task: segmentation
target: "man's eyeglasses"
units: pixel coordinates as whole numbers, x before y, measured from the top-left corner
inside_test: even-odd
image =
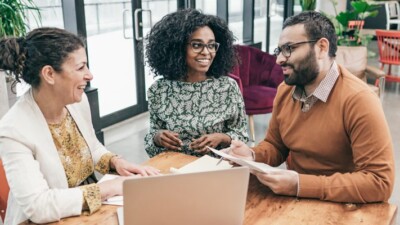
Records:
[[[217,52],[218,48],[219,48],[220,44],[216,42],[206,44],[199,42],[193,42],[195,41],[189,43],[189,44],[191,47],[193,51],[193,52],[198,53],[202,52],[204,49],[204,47],[208,47],[207,48],[210,53],[214,53]]]
[[[293,50],[293,46],[302,44],[309,43],[317,42],[319,40],[309,40],[311,41],[306,41],[300,42],[289,44],[285,44],[280,47],[275,48],[274,51],[274,55],[277,56],[278,56],[281,52],[283,56],[288,58],[290,57]]]

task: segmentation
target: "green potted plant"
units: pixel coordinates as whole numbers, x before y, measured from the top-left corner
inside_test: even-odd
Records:
[[[302,11],[310,11],[315,10],[316,6],[316,0],[300,0],[300,4],[302,8]]]
[[[359,26],[355,26],[354,28],[349,28],[349,21],[357,21],[362,24],[366,17],[376,17],[378,14],[378,10],[379,6],[370,3],[365,0],[359,0],[357,1],[352,1],[351,3],[352,9],[348,11],[341,12],[335,16],[336,22],[337,20],[336,27],[336,32],[338,36],[338,45],[342,45],[353,46],[361,45],[366,46],[371,39],[372,39],[372,35],[364,35],[360,32],[363,25]],[[336,0],[331,0],[335,7],[337,3]]]
[[[0,38],[8,36],[15,36],[19,37],[25,35],[28,29],[28,23],[27,17],[28,13],[33,13],[33,17],[36,21],[36,23],[40,23],[41,18],[39,9],[32,0],[0,0]],[[16,100],[15,91],[13,87],[13,78],[6,73],[6,71],[0,71],[0,102],[2,102],[0,109],[0,119],[7,110],[9,106],[4,102],[9,102],[10,107],[15,100]]]
[[[39,8],[35,4],[32,0],[0,0],[0,37],[11,36],[20,36],[25,35],[28,27],[27,20],[27,16],[29,11],[31,12],[35,12],[34,17],[37,23],[41,20]]]

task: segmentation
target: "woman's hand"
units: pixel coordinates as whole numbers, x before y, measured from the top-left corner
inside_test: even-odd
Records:
[[[249,147],[243,142],[238,140],[232,140],[229,148],[222,149],[219,151],[222,151],[227,154],[229,154],[235,157],[253,161],[255,160],[253,150]]]
[[[206,147],[208,146],[214,148],[221,144],[221,143],[225,144],[229,144],[231,140],[231,139],[228,135],[221,133],[212,133],[214,134],[209,134],[203,135],[199,138],[197,139],[193,139],[192,142],[189,147],[194,150],[198,153],[205,154],[209,152],[210,150]]]
[[[178,151],[176,150],[181,150],[183,143],[179,138],[179,134],[175,132],[167,130],[159,130],[154,137],[154,142],[157,146],[161,146],[166,148],[169,150],[173,150]]]
[[[119,175],[124,176],[130,176],[134,174],[138,174],[142,176],[147,176],[158,175],[160,174],[160,170],[150,166],[144,166],[136,165],[125,160],[117,156],[112,158],[111,159],[111,168],[115,169]]]
[[[105,181],[97,184],[98,185],[100,190],[101,200],[104,201],[111,197],[116,196],[122,196],[123,194],[123,182],[124,180],[133,178],[137,177],[141,177],[141,175],[132,175],[134,176],[130,176],[118,177],[114,179]]]

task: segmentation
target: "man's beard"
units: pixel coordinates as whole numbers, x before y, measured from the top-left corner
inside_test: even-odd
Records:
[[[284,74],[285,76],[284,82],[288,85],[294,86],[292,85],[300,86],[304,87],[305,85],[309,84],[314,80],[315,80],[319,73],[319,67],[317,63],[315,52],[311,49],[308,54],[301,61],[297,63],[297,67],[296,67],[291,63],[285,63],[281,65],[282,67],[286,66],[292,68],[292,73],[291,75],[287,74]]]

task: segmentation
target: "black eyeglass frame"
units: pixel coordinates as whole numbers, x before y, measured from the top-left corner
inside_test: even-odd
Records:
[[[320,39],[316,40],[312,40],[299,42],[289,44],[285,44],[280,47],[278,45],[278,47],[274,49],[274,54],[277,58],[278,56],[281,52],[283,56],[287,58],[289,58],[291,56],[292,50],[292,46],[308,43],[311,43],[316,42]],[[285,48],[288,50],[283,50],[283,48]],[[288,52],[288,56],[286,53],[284,52]]]
[[[203,52],[205,47],[207,48],[210,53],[216,53],[218,50],[220,46],[220,43],[216,42],[208,43],[206,44],[201,42],[195,41],[191,41],[193,42],[189,42],[188,45],[190,45],[191,48],[194,53],[199,53]],[[201,48],[200,50],[196,50],[193,46],[193,44],[198,44],[202,47]],[[215,45],[215,52],[213,48],[208,45]]]

